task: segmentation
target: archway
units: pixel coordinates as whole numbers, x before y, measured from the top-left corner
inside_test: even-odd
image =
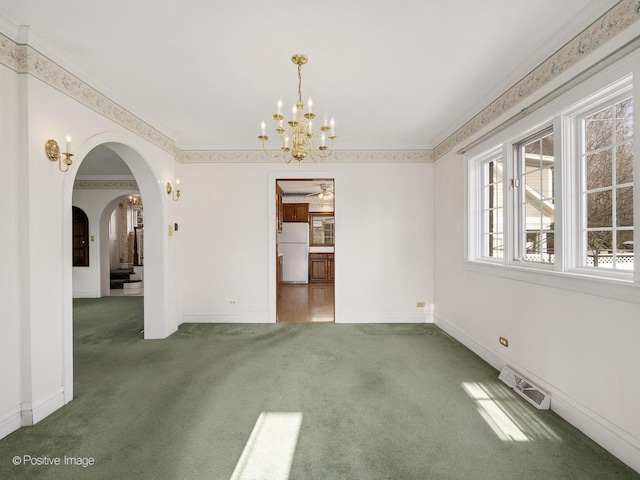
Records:
[[[167,237],[164,232],[166,213],[165,196],[161,181],[152,164],[145,159],[139,152],[145,149],[137,145],[138,141],[123,134],[109,133],[98,135],[89,139],[77,150],[74,165],[79,165],[90,151],[98,145],[102,145],[110,149],[122,159],[131,171],[138,185],[140,193],[145,200],[145,229],[148,233],[145,248],[147,255],[145,291],[144,300],[144,339],[164,339],[177,329],[177,323],[170,313],[173,305],[169,290],[170,283],[167,278],[168,264],[168,252]],[[73,399],[73,307],[72,266],[71,249],[65,248],[62,253],[63,262],[64,320],[63,346],[64,352],[64,380],[65,404]],[[72,240],[72,199],[76,168],[72,175],[68,175],[65,180],[63,206],[63,245],[70,245]],[[106,226],[101,222],[101,230]]]

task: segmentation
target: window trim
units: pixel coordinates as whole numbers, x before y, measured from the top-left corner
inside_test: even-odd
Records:
[[[576,215],[568,215],[573,207],[571,200],[576,199],[580,192],[575,170],[579,165],[575,155],[580,149],[574,131],[575,127],[571,117],[594,106],[595,103],[616,97],[629,97],[640,98],[640,81],[633,85],[633,74],[640,76],[640,68],[637,64],[640,51],[628,55],[605,71],[600,72],[532,112],[525,117],[507,125],[501,130],[464,153],[465,209],[464,268],[471,271],[542,285],[632,302],[640,304],[640,265],[636,263],[633,274],[598,270],[577,268],[576,236],[581,234],[575,225]],[[555,198],[556,210],[555,262],[552,269],[546,269],[513,260],[513,199],[505,200],[504,210],[505,252],[502,261],[493,261],[479,256],[478,225],[478,182],[476,168],[479,160],[485,159],[492,153],[502,151],[505,170],[505,188],[513,176],[513,144],[553,124],[556,149],[556,188],[560,189]],[[640,238],[640,192],[640,147],[640,141],[636,140],[633,147],[635,179],[634,198],[634,238]],[[637,106],[634,116],[634,137],[640,140],[640,123]]]
[[[521,148],[530,142],[541,139],[550,134],[554,135],[554,173],[553,177],[554,191],[559,191],[556,175],[558,164],[556,160],[556,147],[555,142],[556,134],[553,122],[546,126],[543,125],[535,132],[515,142],[510,145],[513,150],[513,177],[519,183],[513,190],[512,195],[513,209],[518,211],[517,218],[514,214],[512,218],[514,223],[512,248],[513,252],[510,258],[516,263],[521,263],[537,268],[548,270],[555,270],[555,252],[554,255],[554,262],[529,262],[522,258],[524,248],[522,235],[523,229],[523,221],[526,222],[526,209],[523,214],[523,198],[526,187],[526,182],[524,181],[521,162]],[[554,192],[554,224],[557,207],[555,202],[557,197]],[[554,236],[558,229],[554,227]]]

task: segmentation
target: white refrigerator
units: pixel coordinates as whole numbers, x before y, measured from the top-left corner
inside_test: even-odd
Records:
[[[283,282],[288,283],[308,283],[308,262],[309,240],[309,224],[300,222],[283,222],[282,232],[278,234],[278,252],[283,255]]]

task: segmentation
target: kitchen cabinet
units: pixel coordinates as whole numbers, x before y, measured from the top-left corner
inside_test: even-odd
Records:
[[[308,222],[309,218],[309,203],[291,203],[289,204],[283,204],[283,222]]]
[[[309,253],[309,283],[330,283],[334,281],[334,253]]]
[[[282,232],[282,225],[284,221],[283,202],[283,191],[280,186],[276,185],[276,212],[277,230],[278,234]]]
[[[277,298],[280,296],[282,284],[283,284],[283,255],[281,254],[277,256],[277,267],[276,271],[277,279],[276,290]]]

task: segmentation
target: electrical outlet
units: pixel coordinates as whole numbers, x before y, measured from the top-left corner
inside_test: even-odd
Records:
[[[426,302],[418,301],[416,305],[419,308],[425,308],[426,306]]]
[[[236,303],[235,300],[230,300],[229,303],[233,305],[237,304]]]
[[[500,336],[499,339],[500,344],[504,346],[504,347],[508,347],[509,346],[509,342],[507,338]]]

